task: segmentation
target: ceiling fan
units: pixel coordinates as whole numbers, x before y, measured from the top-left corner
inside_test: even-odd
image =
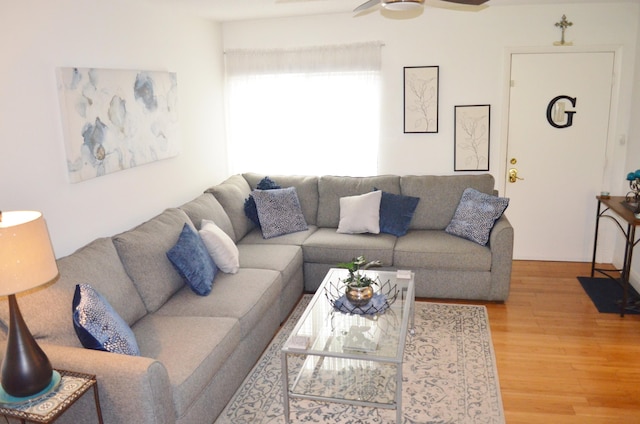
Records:
[[[396,11],[402,11],[415,9],[423,6],[424,0],[369,0],[354,9],[354,13],[365,10],[380,4],[386,9]],[[481,5],[489,0],[443,0],[441,1],[466,5]]]

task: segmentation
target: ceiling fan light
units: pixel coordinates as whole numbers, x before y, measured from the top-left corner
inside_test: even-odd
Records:
[[[425,0],[383,0],[381,3],[384,8],[393,11],[403,11],[414,10],[422,6]]]

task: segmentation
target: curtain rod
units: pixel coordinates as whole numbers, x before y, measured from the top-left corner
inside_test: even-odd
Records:
[[[229,49],[239,51],[244,50],[248,51],[252,50],[273,51],[302,50],[306,49],[323,48],[334,46],[352,46],[362,44],[377,43],[374,41],[370,42],[362,42],[347,44],[320,45],[302,47],[282,48],[267,48],[263,49],[257,48],[247,48]],[[378,42],[380,47],[385,47],[386,43],[382,42]],[[227,54],[227,50],[223,50],[223,54]]]

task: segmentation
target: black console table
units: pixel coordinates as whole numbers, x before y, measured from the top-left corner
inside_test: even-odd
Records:
[[[617,196],[607,197],[597,196],[598,203],[597,212],[593,253],[591,272],[591,278],[597,272],[620,282],[623,288],[623,299],[622,299],[620,316],[624,316],[625,310],[629,302],[629,281],[634,248],[640,241],[635,235],[636,226],[640,225],[640,219],[636,218],[632,210],[625,205],[625,197],[621,196]],[[625,237],[625,248],[622,269],[610,270],[595,267],[599,225],[601,218],[608,218],[615,222],[615,223]],[[620,277],[610,275],[614,272],[620,273]]]

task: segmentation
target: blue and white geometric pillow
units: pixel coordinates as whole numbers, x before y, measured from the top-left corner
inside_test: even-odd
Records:
[[[74,328],[81,343],[85,348],[129,355],[140,356],[140,351],[134,334],[126,322],[121,318],[104,297],[88,284],[76,284],[72,307]]]
[[[472,188],[467,188],[463,193],[459,204],[451,221],[445,230],[447,233],[468,239],[484,246],[488,243],[490,233],[496,220],[500,218],[509,204],[509,199],[486,194]]]
[[[303,215],[295,187],[288,187],[290,188],[265,190],[253,190],[252,195],[255,200],[258,214],[262,229],[263,237],[266,239],[299,231],[303,231],[308,229],[307,223]]]

